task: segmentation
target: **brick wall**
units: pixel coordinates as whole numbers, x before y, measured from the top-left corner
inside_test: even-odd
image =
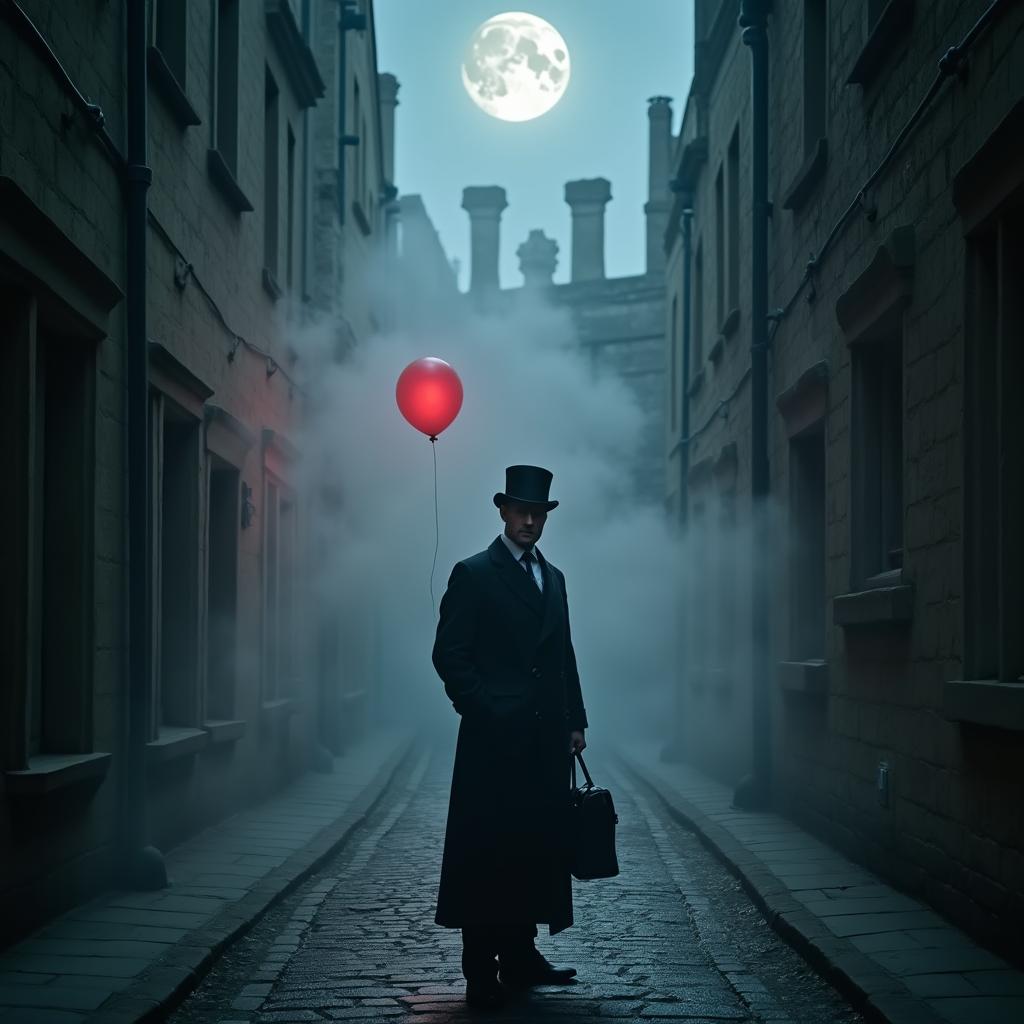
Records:
[[[964,230],[953,202],[952,179],[1024,95],[1024,11],[1008,4],[971,50],[967,76],[946,83],[894,161],[847,224],[775,335],[769,373],[771,483],[780,547],[792,515],[789,425],[770,400],[793,390],[816,363],[827,363],[825,538],[825,590],[830,601],[825,640],[828,686],[817,694],[785,692],[774,683],[772,730],[777,798],[781,805],[856,856],[915,892],[983,939],[1020,954],[1023,826],[1019,733],[958,723],[946,716],[943,684],[963,674],[963,317],[966,279]],[[861,0],[833,0],[828,9],[827,164],[795,210],[782,206],[804,166],[802,74],[803,2],[778,0],[769,22],[771,65],[769,198],[774,202],[769,241],[769,308],[782,307],[800,284],[806,265],[929,88],[940,56],[963,36],[988,5],[981,3],[916,4],[907,31],[893,30],[892,44],[864,84],[846,84],[868,38]],[[903,568],[899,583],[912,588],[910,619],[843,627],[833,624],[831,601],[858,588],[851,548],[857,492],[852,476],[858,417],[850,346],[838,320],[836,301],[857,283],[895,228],[913,227],[914,259],[908,303],[902,314]],[[694,247],[713,225],[711,186],[723,137],[740,114],[749,85],[749,57],[736,36],[708,93],[708,157],[695,192]],[[740,490],[749,489],[744,450],[750,427],[745,393],[691,448],[691,466],[702,464],[727,438],[737,441]],[[720,366],[691,400],[691,428],[698,428],[735,379],[730,370],[748,359],[741,340],[732,365],[727,342]],[[774,651],[766,653],[771,665],[787,657],[791,560],[783,558],[773,568]],[[683,675],[684,739],[691,737],[691,757],[716,768],[692,741],[715,717],[687,692]],[[879,804],[875,773],[883,760],[889,767],[889,805]],[[705,243],[705,287],[714,295],[714,264]],[[679,238],[675,238],[669,276],[680,274]],[[741,163],[748,153],[749,128],[741,129]],[[723,716],[734,736],[739,716]],[[704,595],[712,601],[716,583],[709,579]]]
[[[35,295],[40,321],[64,316],[69,293],[91,279],[71,256],[72,249],[117,288],[124,285],[124,221],[118,173],[55,74],[6,17],[0,21],[0,173],[6,197],[1,207],[0,286],[5,288],[4,376],[14,372],[7,360],[20,340],[7,335],[13,324],[12,294]],[[118,742],[124,646],[123,439],[124,420],[123,381],[124,333],[122,307],[116,303],[93,340],[75,320],[64,325],[68,343],[89,352],[88,385],[93,390],[94,468],[91,508],[67,507],[66,514],[93,523],[86,540],[93,612],[92,634],[80,682],[87,692],[89,750],[112,751]],[[65,815],[28,797],[13,795],[8,778],[0,772],[0,918],[4,935],[33,915],[49,912],[106,878],[115,826],[117,773],[114,767],[93,794],[86,813]],[[124,134],[121,7],[106,4],[96,9],[30,0],[22,6],[56,52],[81,92],[102,108],[108,131],[119,144]],[[4,770],[25,768],[25,675],[10,669],[26,637],[5,635],[5,668],[0,688],[4,728],[0,751]],[[27,599],[20,577],[15,590],[3,592],[4,621],[10,626],[24,625]],[[8,476],[7,508],[24,511],[28,482]],[[14,448],[29,441],[24,422],[9,424],[9,458],[17,468]],[[50,244],[36,248],[44,221],[55,229]],[[17,563],[24,556],[22,536],[7,553]],[[11,228],[23,217],[29,217],[28,239]],[[52,294],[46,282],[61,276]],[[13,563],[4,572],[10,582]]]

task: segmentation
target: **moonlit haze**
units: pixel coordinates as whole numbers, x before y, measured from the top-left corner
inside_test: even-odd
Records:
[[[503,488],[505,465],[532,462],[554,472],[551,495],[562,503],[550,516],[538,548],[565,572],[575,647],[594,735],[621,736],[628,728],[663,739],[667,727],[665,675],[672,658],[673,563],[677,557],[660,508],[639,503],[631,492],[630,462],[646,416],[619,378],[593,376],[586,356],[573,346],[573,327],[565,314],[528,301],[507,317],[480,316],[460,301],[458,310],[437,305],[417,326],[368,338],[342,365],[332,360],[332,324],[308,331],[302,340],[303,359],[311,368],[311,417],[304,445],[310,489],[336,491],[338,502],[314,525],[330,556],[320,564],[316,588],[323,601],[342,605],[338,625],[345,649],[358,652],[371,634],[380,715],[453,725],[457,720],[429,660],[437,614],[432,607],[430,581],[435,539],[431,442],[405,422],[395,402],[395,381],[410,361],[427,354],[443,358],[457,370],[465,389],[461,413],[436,443],[440,537],[432,595],[437,606],[454,562],[484,549],[503,529],[491,495]]]
[[[459,264],[461,286],[469,285],[469,222],[461,206],[462,188],[471,185],[499,185],[507,190],[508,205],[501,218],[500,278],[503,288],[523,283],[515,251],[533,229],[541,229],[559,245],[555,283],[569,279],[571,255],[571,218],[564,197],[565,181],[602,176],[611,182],[613,198],[606,210],[606,270],[610,278],[643,272],[645,258],[644,205],[647,200],[648,97],[659,95],[674,97],[673,131],[677,129],[692,76],[693,4],[671,0],[644,0],[641,17],[614,0],[535,0],[527,11],[555,27],[565,42],[571,65],[571,83],[545,115],[514,123],[489,116],[466,94],[462,67],[466,49],[480,26],[502,9],[476,0],[448,0],[442,5],[393,0],[375,5],[380,68],[394,73],[401,85],[396,116],[395,183],[403,194],[420,194],[447,254]]]

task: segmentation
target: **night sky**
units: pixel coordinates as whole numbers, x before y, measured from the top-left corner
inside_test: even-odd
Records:
[[[541,228],[561,246],[555,281],[567,281],[570,264],[570,215],[562,193],[565,180],[602,176],[611,180],[613,198],[606,211],[606,269],[610,277],[644,272],[644,203],[647,197],[647,98],[656,94],[673,96],[676,131],[692,76],[692,3],[673,0],[647,0],[629,5],[611,0],[539,0],[524,7],[472,0],[448,0],[442,5],[414,0],[383,0],[375,5],[380,70],[395,73],[401,84],[396,132],[396,182],[402,194],[420,193],[450,257],[460,260],[462,287],[468,282],[469,220],[460,205],[464,185],[501,185],[507,190],[509,206],[502,219],[501,284],[512,288],[522,283],[515,251],[531,228]],[[463,51],[475,28],[492,15],[519,8],[550,21],[566,40],[572,61],[571,82],[564,97],[549,113],[529,122],[513,123],[493,119],[475,106],[463,88],[460,72]]]

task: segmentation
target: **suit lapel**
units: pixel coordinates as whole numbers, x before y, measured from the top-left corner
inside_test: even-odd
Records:
[[[529,579],[525,571],[499,537],[491,545],[489,549],[490,558],[504,584],[533,611],[539,616],[543,616],[545,603],[544,596],[534,582]]]
[[[537,551],[538,560],[543,572],[544,582],[543,601],[544,605],[543,620],[540,639],[540,643],[556,629],[562,618],[563,597],[558,579],[540,552]]]

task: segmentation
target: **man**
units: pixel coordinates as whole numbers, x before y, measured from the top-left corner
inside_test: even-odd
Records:
[[[568,858],[569,774],[572,752],[585,749],[586,716],[571,639],[564,576],[536,548],[549,513],[559,502],[548,500],[552,473],[538,466],[508,466],[504,491],[494,495],[505,530],[486,550],[456,564],[442,602],[432,661],[454,706],[461,715],[436,916],[437,924],[462,929],[467,1002],[478,1007],[497,1007],[504,997],[497,973],[507,985],[568,984],[577,971],[553,967],[533,945],[538,923],[547,925],[552,935],[572,925],[572,899]]]

